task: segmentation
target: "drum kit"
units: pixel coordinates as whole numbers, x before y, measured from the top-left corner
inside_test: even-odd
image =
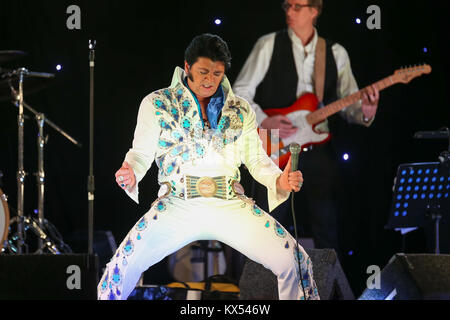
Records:
[[[24,68],[20,68],[11,70],[3,68],[2,65],[25,57],[28,53],[21,51],[9,50],[0,52],[0,102],[10,100],[13,106],[18,107],[18,158],[17,185],[17,206],[16,215],[11,218],[10,213],[12,208],[8,204],[8,197],[0,190],[0,253],[19,254],[26,254],[30,253],[39,254],[43,253],[58,254],[71,252],[70,247],[64,243],[61,236],[53,225],[44,216],[45,171],[44,166],[44,147],[46,143],[44,132],[44,125],[47,124],[58,132],[75,145],[81,147],[80,143],[47,118],[45,114],[41,113],[25,102],[24,97],[38,92],[51,85],[56,75],[50,73],[34,72]],[[36,174],[38,191],[37,217],[25,215],[24,202],[25,178],[27,174],[24,169],[24,145],[25,109],[33,114],[36,120],[38,128],[37,142],[38,152],[37,160],[38,164],[38,170]],[[3,174],[0,170],[0,187]]]

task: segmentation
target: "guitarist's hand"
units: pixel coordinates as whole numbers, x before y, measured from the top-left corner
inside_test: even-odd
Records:
[[[297,132],[298,128],[294,126],[290,120],[290,119],[283,115],[275,115],[277,116],[267,117],[261,124],[261,128],[266,129],[279,129],[279,135],[281,139],[284,139],[289,137],[293,135]]]
[[[379,99],[379,91],[374,84],[373,86],[368,87],[363,90],[362,97],[362,111],[365,119],[371,119],[376,115]]]
[[[283,172],[278,178],[276,183],[277,187],[277,189],[292,192],[290,191],[299,192],[303,183],[303,177],[301,172],[297,170],[298,171],[291,172],[291,156]]]

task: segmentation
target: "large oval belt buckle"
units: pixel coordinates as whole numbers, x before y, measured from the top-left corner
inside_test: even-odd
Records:
[[[216,193],[217,189],[217,185],[213,178],[207,177],[202,177],[197,181],[196,188],[199,194],[203,197],[213,197]]]

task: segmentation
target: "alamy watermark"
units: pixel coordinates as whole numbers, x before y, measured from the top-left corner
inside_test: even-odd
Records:
[[[69,290],[73,290],[75,289],[80,290],[81,288],[81,268],[77,265],[71,265],[67,267],[66,272],[69,275],[66,281],[66,285]]]
[[[366,13],[370,15],[366,22],[366,25],[369,30],[373,30],[375,29],[380,30],[381,28],[381,8],[377,5],[372,5],[367,8],[367,9]]]
[[[381,288],[381,271],[379,266],[375,265],[372,265],[367,268],[366,272],[367,274],[371,274],[368,278],[366,282],[366,285],[367,289],[376,289],[380,290]]]
[[[67,7],[66,12],[69,15],[66,21],[66,25],[69,30],[81,30],[81,8],[77,5],[71,5]],[[381,8],[377,5],[371,5],[367,8],[366,13],[370,15],[366,21],[366,25],[369,30],[381,30]]]
[[[71,5],[67,7],[66,12],[66,13],[71,15],[66,19],[66,25],[69,30],[80,30],[81,28],[81,10],[79,6],[75,5]]]

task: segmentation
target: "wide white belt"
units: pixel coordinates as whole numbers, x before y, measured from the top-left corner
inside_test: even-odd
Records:
[[[211,177],[207,176],[199,177],[197,176],[185,175],[179,179],[162,182],[160,192],[161,198],[169,196],[174,196],[185,200],[190,199],[203,197],[208,198],[217,198],[225,200],[236,199],[240,195],[244,195],[244,189],[234,177],[222,176]]]

